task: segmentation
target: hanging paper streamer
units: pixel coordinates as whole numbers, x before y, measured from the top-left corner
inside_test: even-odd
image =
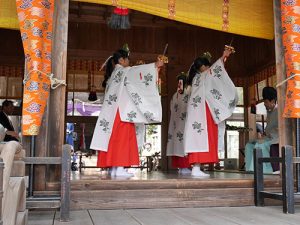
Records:
[[[34,0],[28,1],[20,0],[16,0],[17,10],[22,40],[24,49],[26,69],[24,79],[23,107],[22,116],[22,131],[23,135],[38,135],[40,126],[50,90],[50,81],[49,77],[51,73],[51,52],[52,30],[52,23],[54,7],[54,0]]]
[[[229,13],[229,0],[224,0],[222,10],[222,17],[223,21],[222,28],[223,31],[227,31],[229,26],[229,17],[228,19]]]
[[[285,52],[285,59],[287,78],[287,83],[286,102],[283,116],[290,118],[300,118],[300,1],[292,0],[281,0],[282,22],[283,34],[282,39],[283,43]]]
[[[129,19],[129,9],[121,6],[118,4],[118,0],[112,0],[112,5],[116,7],[114,8],[111,16],[108,22],[108,26],[113,29],[128,29],[131,27]]]
[[[116,7],[115,7],[111,16],[111,17],[108,22],[108,26],[113,29],[128,29],[131,27],[129,19],[129,12],[128,8]]]
[[[113,6],[117,6],[118,4],[118,0],[112,0],[112,4]]]
[[[169,0],[168,5],[168,10],[169,14],[168,17],[169,19],[173,19],[175,18],[176,10],[176,1],[174,0]]]

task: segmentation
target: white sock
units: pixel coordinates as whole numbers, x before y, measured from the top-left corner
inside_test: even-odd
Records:
[[[125,171],[124,167],[116,167],[116,171],[115,176],[118,177],[130,177],[134,176],[133,174],[129,173],[126,171]]]
[[[210,175],[205,173],[200,170],[200,165],[195,165],[192,170],[191,175],[197,177],[209,177]]]
[[[116,175],[116,171],[117,167],[112,167],[109,169],[110,173],[111,177],[117,176]]]
[[[180,174],[191,174],[192,171],[188,168],[180,168],[179,171]]]

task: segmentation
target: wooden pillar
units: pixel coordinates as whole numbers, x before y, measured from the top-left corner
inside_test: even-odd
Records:
[[[168,138],[168,120],[169,122],[168,113],[169,106],[168,101],[168,97],[166,96],[162,96],[161,100],[162,104],[162,108],[163,110],[162,114],[161,133],[161,161],[162,159],[161,166],[163,171],[167,171],[168,169],[168,159],[166,155],[166,150]]]
[[[250,104],[249,98],[250,100],[249,93],[249,79],[247,79],[247,85],[244,85],[243,87],[244,99],[243,97],[244,105],[244,127],[249,127],[249,113],[248,109]],[[247,143],[249,139],[249,132],[247,132],[247,134],[244,141],[246,142],[244,143]]]
[[[281,5],[280,0],[273,0],[274,18],[274,22],[275,42],[276,64],[276,68],[277,84],[285,79],[286,79],[286,70],[284,58],[284,50],[282,40],[282,35],[281,12]],[[279,142],[280,148],[285,145],[293,145],[292,130],[292,119],[282,118],[285,102],[286,90],[286,86],[285,84],[277,88],[278,104],[278,110],[279,132]]]
[[[54,77],[60,80],[66,80],[67,52],[68,23],[69,7],[69,1],[61,0],[55,0],[55,5],[53,23],[53,31],[52,54],[52,72],[54,75]],[[66,86],[61,86],[51,91],[48,106],[49,114],[48,129],[49,137],[48,146],[49,156],[61,156],[64,142],[65,114],[65,100]],[[52,166],[49,173],[49,181],[58,181],[60,178],[60,171],[57,167],[55,170]]]
[[[71,154],[72,146],[70,145],[64,145],[63,148],[62,156],[61,181],[62,182],[61,187],[61,198],[60,217],[60,221],[63,222],[68,222],[70,219],[70,180],[71,160]]]
[[[3,178],[4,166],[5,166],[2,158],[0,158],[0,225],[3,225],[3,217],[2,213],[3,207],[2,202],[4,190],[3,189]]]
[[[164,172],[168,170],[168,158],[166,155],[167,148],[168,134],[168,123],[169,119],[168,114],[169,107],[168,100],[168,65],[165,65],[162,72],[161,70],[160,76],[162,80],[161,96],[162,112],[161,132],[161,168]]]
[[[22,139],[22,145],[25,150],[26,150],[26,156],[35,157],[43,157],[47,156],[48,148],[48,114],[48,106],[46,106],[44,114],[42,119],[41,126],[39,130],[39,134],[32,139],[32,136],[23,136]],[[32,180],[33,180],[32,186],[33,190],[30,191],[45,191],[46,189],[46,173],[47,175],[46,169],[44,165],[35,165],[33,168]],[[32,156],[31,153],[31,148],[34,148],[34,153]],[[25,67],[25,75],[27,70]],[[30,169],[29,169],[27,173],[30,173]]]
[[[35,137],[35,143],[30,143],[30,149],[32,144],[34,145],[35,153],[32,157],[46,157],[48,154],[48,131],[49,117],[48,119],[49,113],[49,105],[47,105],[44,113],[40,129],[38,136]],[[34,165],[33,184],[33,190],[38,191],[43,191],[46,189],[46,185],[45,180],[46,182],[46,176],[47,172],[45,166],[43,165]],[[30,142],[32,141],[30,136],[30,138],[28,138]]]

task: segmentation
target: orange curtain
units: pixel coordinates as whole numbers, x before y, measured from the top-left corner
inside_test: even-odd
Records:
[[[287,75],[287,78],[293,76],[295,77],[288,80],[287,85],[286,102],[284,112],[284,117],[293,118],[300,118],[300,77],[296,75],[300,75],[300,1],[294,0],[281,0],[282,21],[283,35],[282,39],[285,50],[285,59]]]
[[[23,135],[38,135],[39,130],[50,90],[50,80],[48,76],[51,72],[51,50],[52,28],[52,23],[54,7],[54,0],[16,0],[18,18],[20,27],[21,36],[23,44],[25,57],[25,63],[26,69],[24,77],[23,111],[22,114],[22,131]]]

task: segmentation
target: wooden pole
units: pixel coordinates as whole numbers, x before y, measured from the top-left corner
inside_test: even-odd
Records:
[[[52,70],[54,77],[60,80],[66,80],[67,51],[68,24],[69,6],[69,1],[61,0],[55,0],[55,5],[53,23],[53,31],[52,54]],[[65,111],[65,104],[66,86],[61,86],[56,89],[51,90],[49,101],[49,120],[48,124],[49,134],[49,143],[48,141],[49,156],[62,156],[62,147],[64,143]],[[58,169],[51,168],[51,173],[49,173],[49,181],[59,181],[61,175]]]
[[[4,194],[3,189],[3,175],[4,167],[4,163],[2,158],[0,158],[0,225],[3,225],[3,217],[2,212],[3,208],[2,210],[3,204],[2,206],[3,192]]]
[[[262,191],[264,191],[264,186],[263,167],[263,163],[261,162],[259,162],[259,158],[262,158],[262,150],[258,148],[256,149],[254,149],[254,187],[254,201],[256,206],[263,206],[264,204],[264,197],[263,199],[260,193]]]
[[[274,22],[275,42],[276,64],[276,70],[277,84],[285,79],[286,79],[286,68],[284,58],[284,50],[282,40],[282,34],[281,13],[280,0],[273,0],[274,18]],[[286,85],[283,85],[277,88],[278,104],[278,121],[279,137],[279,141],[280,149],[286,145],[293,145],[292,132],[293,134],[292,123],[292,119],[288,119],[282,117],[285,104],[286,89]]]
[[[62,156],[62,160],[61,167],[62,165],[61,176],[61,200],[60,217],[60,221],[64,222],[68,222],[70,219],[70,178],[71,158],[71,152],[72,146],[70,145],[64,145],[63,148]]]
[[[48,138],[49,110],[49,105],[47,105],[45,109],[39,133],[40,134],[36,136],[35,141],[35,146],[34,155],[29,155],[32,157],[46,157],[48,154]],[[46,188],[46,174],[48,174],[45,166],[43,165],[36,165],[34,166],[33,185],[33,192],[36,191],[44,191]]]

